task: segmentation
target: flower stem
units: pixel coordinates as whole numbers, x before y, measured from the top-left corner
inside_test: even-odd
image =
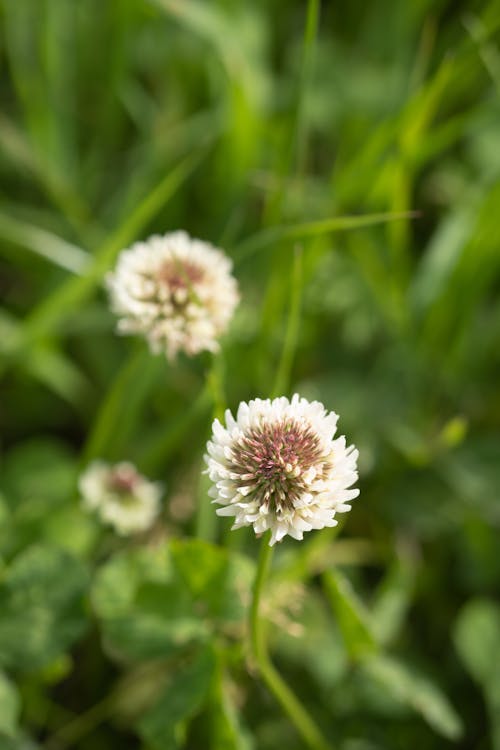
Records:
[[[331,750],[331,747],[324,738],[312,718],[298,699],[283,680],[271,661],[267,649],[265,631],[265,623],[260,613],[260,605],[262,593],[271,563],[273,549],[269,544],[269,537],[267,533],[262,539],[254,587],[249,619],[251,646],[252,655],[259,674],[262,679],[288,716],[307,745],[312,750]]]

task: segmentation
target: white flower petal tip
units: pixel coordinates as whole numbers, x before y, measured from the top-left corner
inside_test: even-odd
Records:
[[[264,400],[256,399],[239,405],[236,420],[227,410],[225,426],[215,419],[205,458],[208,474],[213,484],[209,494],[220,507],[216,511],[217,515],[234,517],[233,529],[252,525],[257,536],[271,530],[270,545],[274,545],[288,535],[301,541],[304,532],[337,525],[336,514],[350,510],[350,502],[359,494],[359,490],[350,488],[358,480],[357,465],[358,451],[352,446],[347,446],[344,436],[334,438],[338,416],[332,412],[328,412],[320,402],[310,402],[296,394],[290,400],[284,397]]]
[[[138,242],[121,252],[115,270],[107,275],[106,280],[112,310],[119,318],[117,328],[119,333],[144,335],[153,353],[163,352],[172,360],[180,350],[191,356],[205,350],[216,352],[219,348],[218,339],[227,329],[239,300],[237,283],[232,274],[232,262],[221,250],[205,242],[192,238],[182,230],[160,236],[156,235],[143,242]]]
[[[123,462],[113,465],[100,461],[93,461],[79,478],[79,486],[83,507],[89,511],[94,511],[104,523],[112,525],[117,533],[124,536],[145,531],[151,527],[159,514],[162,491],[160,484],[150,481],[139,473],[131,463]]]

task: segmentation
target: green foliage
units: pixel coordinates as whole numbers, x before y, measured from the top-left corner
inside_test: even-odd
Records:
[[[91,601],[100,620],[106,648],[113,657],[132,661],[150,658],[162,658],[190,645],[210,641],[217,632],[241,632],[241,625],[246,610],[243,602],[248,600],[253,568],[246,560],[207,543],[195,539],[173,542],[167,546],[117,554],[101,568],[95,579]]]
[[[16,687],[6,676],[3,672],[0,672],[0,738],[4,735],[11,736],[15,734],[17,729],[20,711],[20,699]]]
[[[209,705],[211,714],[210,723],[210,737],[212,746],[221,750],[251,750],[253,746],[249,733],[244,731],[230,692],[230,688],[234,688],[225,680],[221,669],[216,669],[212,685],[212,692]]]
[[[134,553],[116,555],[110,562],[103,566],[96,578],[93,590],[92,600],[96,613],[100,619],[106,646],[113,655],[126,659],[138,660],[168,655],[179,647],[207,637],[206,625],[196,618],[191,599],[179,580],[172,575],[170,562],[165,550],[146,551],[140,550]]]
[[[187,665],[174,676],[171,683],[166,687],[157,703],[142,718],[139,725],[139,733],[153,749],[159,749],[176,750],[184,745],[188,721],[200,708],[207,696],[212,682],[215,665],[215,659],[212,650],[207,647],[197,652]]]
[[[499,0],[429,3],[226,0],[2,0],[0,18],[3,108],[0,117],[0,390],[0,750],[138,749],[301,750],[303,745],[273,697],[263,688],[248,652],[247,616],[257,555],[254,536],[216,517],[207,497],[208,477],[199,478],[211,420],[242,400],[298,392],[340,413],[339,430],[360,449],[360,495],[340,532],[325,529],[279,545],[262,606],[268,625],[272,661],[335,749],[352,750],[442,749],[443,743],[473,750],[500,750],[499,591],[500,372],[500,259]],[[218,356],[180,357],[173,363],[151,355],[143,341],[117,336],[103,283],[121,250],[138,239],[179,228],[224,248],[233,260],[242,300]],[[81,508],[77,479],[92,459],[130,460],[165,489],[162,513],[151,531],[125,540]]]
[[[407,705],[423,717],[430,726],[449,740],[455,740],[461,737],[463,733],[463,725],[461,719],[444,694],[433,681],[409,668],[399,660],[385,656],[377,656],[364,661],[363,667],[368,676],[378,684],[388,695],[404,705]]]
[[[364,657],[368,653],[375,651],[377,647],[370,625],[368,616],[349,583],[339,572],[324,573],[325,586],[337,618],[347,652],[352,659]]]
[[[4,497],[5,519],[0,528],[0,537],[4,553],[12,554],[16,551],[43,538],[76,553],[82,553],[92,545],[95,534],[94,526],[81,512],[74,502],[74,496],[77,473],[76,461],[70,450],[62,442],[48,438],[29,439],[17,445],[5,455],[0,487]]]
[[[87,572],[84,566],[76,559],[58,549],[40,545],[27,548],[15,558],[4,574],[0,589],[0,664],[11,669],[26,671],[34,671],[46,666],[67,650],[83,633],[86,627],[86,619],[83,607],[83,597],[87,587]]]
[[[385,699],[410,708],[422,716],[433,729],[451,740],[460,738],[463,733],[462,721],[444,693],[433,680],[408,666],[401,660],[382,652],[380,647],[396,634],[402,622],[401,612],[408,594],[408,580],[404,581],[404,596],[402,592],[401,577],[403,572],[401,568],[390,572],[382,587],[372,610],[368,611],[357,597],[348,581],[336,571],[324,573],[325,586],[339,624],[347,653],[359,665],[361,680],[366,677],[368,681],[383,689]],[[368,684],[365,689],[370,690],[372,685]]]
[[[388,571],[377,591],[372,610],[372,627],[377,641],[385,646],[390,645],[397,637],[404,623],[414,592],[414,586],[415,572],[414,567],[409,561],[400,559],[395,561],[393,565]]]
[[[248,602],[250,590],[254,575],[254,566],[252,562],[237,554],[230,554],[226,551],[200,540],[173,541],[171,546],[173,563],[182,585],[187,589],[195,602],[203,603],[204,613],[209,618],[230,624],[239,622],[244,618],[246,611],[245,602]]]
[[[489,712],[491,722],[492,742],[495,750],[500,747],[500,668],[498,660],[495,656],[500,645],[500,607],[492,601],[476,599],[467,603],[460,613],[455,625],[454,638],[456,647],[462,661],[473,678],[482,688]]]

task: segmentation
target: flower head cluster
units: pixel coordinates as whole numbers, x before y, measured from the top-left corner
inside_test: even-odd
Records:
[[[107,278],[107,286],[110,293],[112,309],[119,316],[118,331],[125,334],[138,333],[146,337],[153,352],[165,351],[170,360],[181,350],[191,356],[203,350],[218,351],[218,337],[227,329],[239,299],[237,284],[231,272],[232,261],[220,250],[205,242],[191,238],[182,230],[162,236],[155,235],[143,242],[138,242],[120,254],[116,268]]]
[[[126,462],[110,465],[101,461],[94,461],[80,477],[79,485],[83,506],[88,510],[97,512],[103,522],[111,524],[119,534],[126,535],[147,530],[151,527],[160,510],[161,487],[138,473],[133,464]]]
[[[233,529],[252,524],[258,535],[271,529],[271,545],[288,535],[301,540],[305,531],[336,525],[335,514],[350,510],[349,502],[359,495],[358,489],[349,489],[358,478],[357,467],[358,451],[352,446],[347,447],[345,437],[334,438],[338,416],[332,412],[328,413],[318,401],[310,402],[296,394],[291,401],[284,397],[268,400],[256,399],[239,405],[236,419],[226,410],[226,427],[214,420],[212,440],[208,442],[207,471],[213,484],[209,494],[223,507],[217,509],[218,515],[235,517]]]

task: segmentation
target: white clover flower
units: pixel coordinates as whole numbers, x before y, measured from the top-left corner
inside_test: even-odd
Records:
[[[239,405],[236,421],[228,409],[225,414],[226,428],[216,419],[213,424],[212,440],[207,443],[206,471],[214,485],[209,492],[214,502],[224,506],[216,510],[218,515],[235,517],[233,529],[252,524],[257,535],[271,529],[271,546],[288,534],[296,539],[302,539],[305,531],[336,525],[335,514],[351,510],[349,502],[359,495],[358,489],[349,489],[358,478],[357,467],[358,451],[352,446],[346,447],[345,436],[334,438],[338,416],[332,412],[328,413],[318,401],[309,402],[295,394],[291,401],[284,397],[268,400],[256,399]]]
[[[153,353],[165,351],[169,359],[173,359],[181,349],[191,356],[203,350],[218,351],[218,339],[227,328],[239,299],[237,284],[232,274],[232,262],[222,251],[203,241],[191,238],[183,230],[161,236],[156,235],[143,242],[137,242],[120,254],[115,270],[107,276],[106,283],[110,294],[112,310],[119,316],[118,331],[125,334],[139,333],[146,337]]]
[[[104,522],[112,525],[119,534],[126,535],[147,530],[151,527],[160,510],[160,500],[162,492],[160,484],[152,482],[137,472],[133,464],[126,462],[110,465],[102,461],[93,461],[79,479],[79,488],[84,508],[90,511],[95,511]]]

